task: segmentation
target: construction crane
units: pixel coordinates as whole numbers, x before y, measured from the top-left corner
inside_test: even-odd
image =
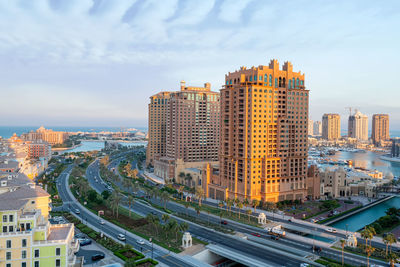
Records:
[[[349,116],[353,115],[352,114],[352,107],[346,107],[344,108],[349,110]]]

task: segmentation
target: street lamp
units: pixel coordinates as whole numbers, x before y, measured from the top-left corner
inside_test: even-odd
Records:
[[[151,258],[153,259],[153,244],[151,236],[149,239],[150,244],[151,242],[152,248],[152,253],[151,256],[152,254]]]

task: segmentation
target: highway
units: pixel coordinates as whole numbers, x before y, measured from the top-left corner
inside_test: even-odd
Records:
[[[216,244],[220,246],[237,250],[238,248],[243,253],[255,259],[263,262],[267,265],[276,266],[299,266],[304,261],[300,259],[296,259],[289,257],[282,257],[282,255],[265,246],[260,246],[249,241],[227,235],[205,227],[187,221],[189,224],[189,232],[195,236],[209,241],[208,242]],[[106,185],[101,182],[99,175],[99,164],[97,160],[87,168],[86,177],[91,185],[96,191],[101,192],[106,189]],[[151,212],[161,217],[165,213],[148,205],[136,200],[133,210],[139,214],[145,215]],[[186,211],[184,207],[179,207],[179,212],[184,213]],[[177,221],[181,222],[185,221],[178,217],[175,217]],[[98,182],[94,181],[97,177]],[[219,222],[214,221],[219,224]]]
[[[139,245],[136,241],[138,239],[133,238],[131,234],[123,230],[118,230],[118,227],[108,222],[103,225],[99,223],[99,218],[87,209],[83,208],[79,205],[74,197],[69,193],[67,188],[68,186],[67,177],[68,179],[69,174],[73,167],[74,166],[70,165],[60,175],[57,180],[57,186],[59,194],[63,201],[64,205],[68,207],[73,213],[75,209],[80,209],[80,214],[74,214],[81,218],[83,223],[89,224],[95,227],[101,231],[108,236],[116,238],[118,234],[125,234],[126,238],[126,243],[131,245],[140,252],[141,249],[143,253],[151,257],[151,253],[152,247],[146,240],[144,245]],[[182,266],[187,267],[196,266],[196,264],[190,264],[185,262],[180,259],[180,257],[171,252],[166,251],[165,249],[161,249],[157,248],[159,246],[153,246],[153,255],[156,260],[169,266]]]

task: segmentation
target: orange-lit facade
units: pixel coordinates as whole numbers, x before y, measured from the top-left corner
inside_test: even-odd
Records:
[[[374,114],[372,118],[372,129],[371,138],[374,144],[376,145],[380,145],[381,141],[387,141],[390,139],[389,132],[389,115],[387,114]]]
[[[69,136],[67,132],[58,131],[54,131],[50,129],[46,129],[42,126],[34,132],[34,131],[21,135],[22,138],[26,141],[33,141],[42,140],[52,145],[61,144],[62,144],[67,140]]]
[[[253,67],[249,69],[242,67],[237,71],[225,75],[225,85],[221,90],[220,153],[219,179],[212,179],[214,184],[209,186],[211,191],[221,191],[213,192],[215,196],[220,195],[222,189],[225,198],[252,199],[275,202],[286,200],[304,199],[307,194],[306,186],[307,168],[307,147],[309,91],[305,89],[304,80],[304,74],[294,71],[291,62],[285,62],[281,70],[277,60],[272,60],[268,66]]]
[[[338,114],[324,114],[322,118],[322,138],[330,141],[340,139],[341,137],[341,126],[340,115]]]

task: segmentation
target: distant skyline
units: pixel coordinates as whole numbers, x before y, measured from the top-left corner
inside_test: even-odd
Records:
[[[400,55],[398,51],[400,44],[400,1],[386,1],[382,3],[375,1],[255,1],[249,0],[215,1],[190,1],[166,0],[162,1],[48,0],[28,1],[0,1],[0,125],[7,126],[23,125],[82,126],[146,126],[149,97],[162,90],[178,90],[180,80],[185,80],[188,85],[201,85],[210,81],[213,90],[218,91],[224,83],[225,74],[246,66],[268,65],[270,59],[276,58],[281,65],[286,61],[292,61],[294,70],[305,73],[305,85],[310,91],[310,119],[320,121],[323,113],[339,113],[342,118],[342,128],[347,128],[348,111],[344,107],[354,107],[369,116],[370,128],[372,113],[389,113],[391,130],[400,130],[400,92],[398,83]]]

